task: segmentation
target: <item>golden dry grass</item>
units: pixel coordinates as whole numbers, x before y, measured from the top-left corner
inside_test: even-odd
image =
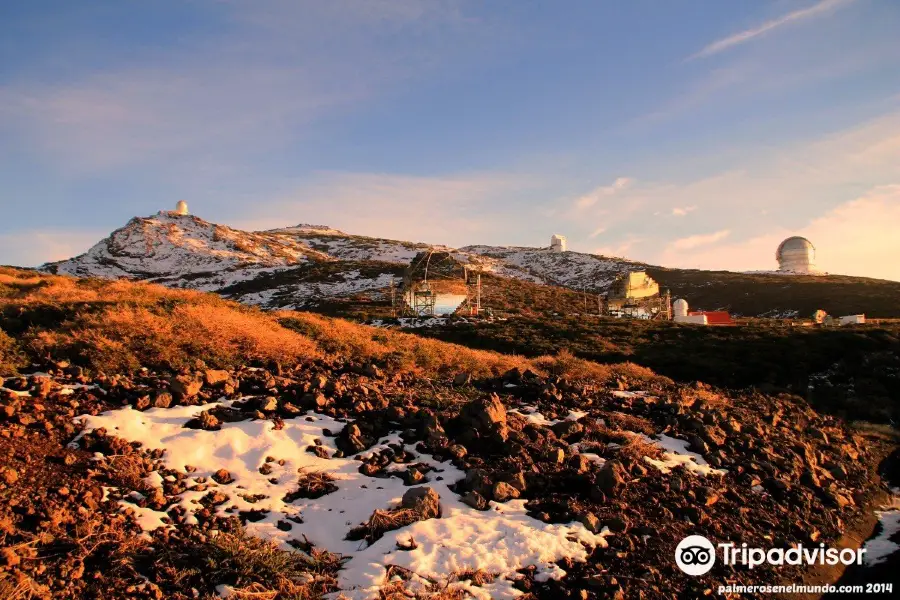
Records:
[[[284,325],[304,334],[316,341],[324,351],[358,360],[385,360],[402,369],[426,376],[440,375],[465,371],[477,376],[495,375],[515,367],[525,370],[532,366],[529,361],[521,357],[471,349],[453,344],[423,338],[410,334],[362,326],[343,320],[326,317],[311,313],[281,312],[276,314]]]
[[[531,362],[538,371],[554,374],[574,380],[585,380],[601,382],[606,382],[618,379],[627,382],[638,382],[656,380],[661,382],[666,380],[655,374],[651,370],[630,362],[614,364],[602,364],[579,358],[566,349],[562,349],[555,355],[547,355],[535,358]]]
[[[226,368],[247,364],[293,364],[330,355],[361,362],[377,361],[399,371],[429,378],[450,376],[465,371],[476,377],[495,376],[513,368],[545,374],[552,373],[575,380],[605,382],[614,379],[634,381],[662,380],[650,371],[632,364],[602,365],[577,358],[567,352],[531,359],[475,349],[395,331],[389,331],[310,313],[281,311],[270,314],[209,294],[123,280],[79,279],[0,267],[0,326],[14,338],[15,345],[35,359],[50,358],[71,360],[90,369],[108,372],[132,372],[142,367],[173,369],[194,368],[200,360],[209,367]]]

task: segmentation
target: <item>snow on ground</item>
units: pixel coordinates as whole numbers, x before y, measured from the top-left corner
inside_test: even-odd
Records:
[[[529,423],[541,426],[551,426],[566,421],[577,421],[589,414],[583,411],[570,410],[566,417],[562,419],[552,420],[547,419],[536,407],[528,406],[523,406],[518,409],[511,409],[507,413],[517,415],[525,419]]]
[[[632,432],[626,433],[640,438],[646,442],[661,449],[663,454],[662,460],[656,460],[645,456],[644,460],[649,464],[655,467],[662,473],[668,473],[676,467],[682,466],[692,473],[706,476],[711,474],[722,475],[727,472],[722,469],[716,469],[710,466],[701,455],[689,450],[689,442],[662,434],[657,435],[657,440],[643,434]],[[530,406],[523,406],[518,409],[511,409],[507,413],[517,415],[536,425],[549,427],[567,420],[578,421],[589,414],[585,412],[573,410],[563,419],[549,420],[534,407]],[[599,464],[605,463],[605,459],[596,454],[588,453],[582,453],[587,458]],[[628,394],[636,396],[645,395],[645,392],[627,392],[618,390],[612,393],[619,395]],[[573,444],[572,449],[580,452],[578,444]]]
[[[375,319],[369,323],[371,326],[383,328],[392,328],[396,327],[412,329],[418,328],[441,327],[449,324],[466,323],[469,321],[463,319],[456,319],[452,321],[442,317],[430,317],[424,318],[406,317],[396,318],[397,323],[387,323],[382,319]]]
[[[406,451],[416,454],[414,462],[434,467],[426,483],[441,495],[442,518],[427,520],[390,532],[372,545],[343,539],[350,529],[367,520],[374,510],[395,507],[407,488],[399,478],[373,478],[358,473],[359,461],[346,458],[324,459],[305,451],[318,440],[330,453],[336,450],[333,439],[323,435],[323,430],[339,431],[345,424],[317,413],[286,421],[282,430],[274,430],[272,422],[263,420],[227,423],[218,431],[187,429],[184,424],[211,405],[137,411],[129,407],[93,416],[83,416],[87,431],[99,428],[148,448],[165,448],[165,466],[183,471],[187,465],[196,469],[187,480],[189,487],[177,503],[190,513],[200,508],[198,500],[209,492],[189,489],[201,477],[231,498],[217,509],[222,515],[261,509],[270,511],[262,520],[247,523],[248,533],[276,540],[286,547],[287,540],[307,538],[319,547],[350,557],[339,577],[339,584],[348,597],[362,600],[374,597],[385,576],[385,565],[392,564],[409,569],[420,577],[445,582],[452,573],[473,569],[500,574],[493,583],[480,588],[469,583],[460,583],[475,598],[512,598],[520,595],[508,578],[516,579],[518,570],[534,564],[539,578],[560,578],[565,573],[554,563],[567,557],[577,561],[586,561],[592,547],[605,546],[604,534],[591,534],[581,523],[547,524],[527,516],[523,500],[491,504],[491,510],[483,512],[465,506],[448,486],[465,476],[463,471],[406,447]],[[295,490],[299,471],[325,471],[335,477],[338,490],[317,499],[284,500],[286,494]],[[123,503],[136,510],[141,526],[148,529],[164,526],[165,514]],[[235,480],[231,485],[216,486],[209,478],[215,471],[225,468]],[[398,550],[397,543],[407,543],[411,536],[419,546],[411,551]],[[258,471],[270,456],[272,472],[264,476]],[[393,435],[380,441],[380,446],[399,442],[399,436]],[[277,528],[278,521],[291,523],[290,532]],[[287,521],[291,516],[303,523]]]
[[[864,546],[866,550],[865,563],[870,566],[884,562],[890,555],[900,550],[900,489],[893,489],[892,503],[880,511],[876,511],[880,525],[880,532],[876,537],[866,541]]]
[[[687,441],[660,434],[656,440],[645,436],[641,436],[647,441],[663,450],[663,460],[657,460],[644,456],[644,460],[664,473],[668,473],[675,467],[682,466],[694,473],[702,475],[724,475],[727,471],[720,469],[716,469],[710,466],[700,454],[688,450],[689,445]]]
[[[398,264],[409,264],[418,253],[429,248],[428,244],[417,244],[406,242],[383,239],[375,239],[346,236],[344,237],[309,237],[304,240],[313,247],[322,251],[335,259],[349,261],[374,261]]]
[[[519,270],[546,282],[559,284],[579,289],[588,281],[593,288],[604,288],[611,284],[620,272],[638,264],[624,259],[606,257],[590,254],[574,252],[557,252],[547,248],[489,246],[475,245],[461,248],[460,252],[474,254],[493,259],[505,266],[507,276],[517,277],[511,270]]]
[[[292,283],[242,295],[237,298],[241,303],[259,306],[265,308],[297,308],[306,305],[310,300],[315,299],[343,297],[366,292],[388,288],[393,284],[394,276],[390,273],[382,273],[374,277],[361,276],[360,270],[352,270],[335,275],[335,281]],[[288,302],[279,303],[278,298],[286,298]]]

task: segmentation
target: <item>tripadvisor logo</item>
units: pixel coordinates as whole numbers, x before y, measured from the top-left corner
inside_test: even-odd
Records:
[[[792,565],[836,565],[840,563],[846,566],[862,564],[866,549],[838,548],[827,548],[821,543],[816,547],[804,547],[801,543],[787,548],[750,548],[745,542],[739,547],[733,543],[721,543],[716,546],[707,538],[697,535],[692,535],[683,539],[675,549],[675,560],[680,570],[688,575],[695,576],[703,575],[710,571],[716,562],[716,547],[721,550],[723,564],[727,566],[741,565],[751,569],[764,564],[773,566]]]
[[[675,555],[675,559],[678,567],[685,573],[692,576],[699,576],[705,574],[710,571],[715,562],[715,548],[712,543],[707,538],[697,535],[692,535],[683,539],[676,548]]]

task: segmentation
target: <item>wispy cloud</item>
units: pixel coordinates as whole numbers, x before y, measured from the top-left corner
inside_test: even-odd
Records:
[[[246,229],[264,229],[280,227],[293,222],[307,222],[312,219],[348,232],[371,236],[454,245],[470,244],[479,241],[496,242],[500,222],[505,219],[509,222],[528,218],[520,211],[517,216],[508,214],[509,199],[537,184],[532,176],[510,173],[470,173],[430,177],[390,174],[335,172],[323,173],[270,201],[257,203],[251,212],[236,221],[236,226]]]
[[[612,184],[598,187],[587,194],[582,196],[575,201],[575,208],[580,210],[588,208],[596,204],[601,200],[613,196],[629,187],[634,183],[632,179],[625,177],[618,177]]]
[[[596,229],[589,235],[589,239],[593,239],[606,232],[609,229],[605,226],[601,226]]]
[[[594,248],[591,252],[598,255],[612,257],[626,258],[630,257],[632,249],[636,246],[641,244],[646,241],[643,237],[633,236],[616,245],[606,246]]]
[[[900,222],[900,184],[872,188],[856,198],[827,211],[796,228],[775,227],[770,231],[743,239],[729,239],[713,245],[678,250],[668,249],[661,258],[669,265],[677,260],[680,266],[709,269],[748,270],[762,270],[775,269],[774,250],[781,241],[791,235],[803,235],[817,246],[817,266],[828,272],[842,274],[854,274],[900,281],[900,264],[890,258],[900,254],[900,239],[895,234],[895,223]]]
[[[856,0],[821,0],[814,5],[788,13],[759,25],[712,42],[698,52],[689,57],[688,60],[708,57],[748,42],[782,27],[813,18],[823,16],[850,4]]]
[[[611,228],[605,237],[612,250],[627,242],[629,258],[672,267],[750,270],[774,268],[774,248],[788,235],[806,235],[816,244],[823,267],[832,272],[900,279],[900,273],[890,252],[882,252],[889,225],[897,221],[900,204],[900,109],[872,120],[819,138],[776,148],[761,148],[758,154],[745,156],[732,170],[694,180],[653,182],[638,172],[636,176],[642,183],[623,192],[616,200],[624,209],[640,205],[640,212],[611,215],[604,224]],[[649,224],[644,216],[658,212],[665,215],[692,206],[698,207],[685,218],[670,218],[666,229],[661,231],[658,220]],[[569,235],[570,248],[591,248],[590,227],[582,229],[584,238]],[[642,237],[645,241],[634,242],[633,237]],[[676,164],[667,166],[677,172]]]
[[[713,244],[727,238],[732,232],[727,229],[708,234],[700,234],[678,239],[671,243],[671,248],[678,250],[688,250]]]
[[[319,118],[357,108],[399,83],[465,56],[482,30],[480,23],[462,18],[454,0],[377,0],[362,3],[353,1],[275,0],[264,4],[239,0],[216,3],[216,15],[230,26],[200,33],[168,46],[149,49],[134,60],[116,62],[114,48],[101,68],[86,60],[84,69],[57,80],[18,78],[0,86],[0,126],[17,138],[18,146],[29,149],[59,170],[92,175],[134,166],[166,165],[178,168],[204,160],[243,164],[248,158],[302,141]],[[430,45],[417,48],[415,40],[427,30]],[[389,33],[398,43],[387,45],[382,41]]]
[[[691,212],[697,210],[696,204],[691,206],[681,207],[674,207],[672,210],[672,215],[674,216],[681,217],[685,216]]]

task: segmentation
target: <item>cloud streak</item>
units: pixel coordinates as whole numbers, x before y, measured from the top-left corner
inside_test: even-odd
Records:
[[[855,198],[830,210],[795,229],[780,228],[742,240],[729,240],[711,245],[674,250],[671,246],[658,258],[668,265],[678,264],[689,268],[740,270],[775,269],[774,250],[781,241],[790,235],[801,235],[811,240],[817,249],[817,266],[828,272],[838,274],[854,274],[900,281],[900,265],[889,257],[900,255],[900,239],[894,233],[894,223],[900,222],[900,185],[888,185],[874,188]]]
[[[854,0],[821,0],[814,5],[803,9],[796,10],[756,26],[715,41],[706,46],[698,52],[690,56],[687,60],[693,60],[708,57],[752,41],[762,36],[785,26],[829,14],[856,1]]]
[[[622,191],[628,188],[634,183],[632,179],[625,177],[618,177],[612,184],[598,187],[587,194],[582,196],[575,201],[575,209],[580,210],[589,208],[593,206],[603,199],[613,196]]]
[[[671,244],[671,248],[675,250],[688,250],[710,245],[714,244],[730,236],[731,231],[726,229],[707,234],[703,234],[695,235],[684,238],[677,239]]]
[[[241,1],[216,3],[215,14],[230,26],[188,37],[170,46],[154,48],[123,64],[114,60],[98,68],[86,59],[83,69],[51,83],[36,77],[0,82],[0,126],[23,146],[62,172],[93,176],[133,167],[163,166],[177,171],[199,161],[240,164],[260,154],[285,148],[305,138],[319,119],[362,107],[397,84],[474,53],[482,28],[480,23],[462,19],[453,0],[375,0],[371,2],[297,0],[262,3]],[[421,48],[415,43],[425,30],[431,45]],[[385,46],[382,36],[389,34],[398,42]]]
[[[376,173],[331,172],[323,173],[268,202],[258,203],[253,212],[236,220],[235,225],[243,229],[257,230],[282,227],[292,223],[309,221],[315,214],[315,220],[350,233],[412,241],[420,241],[461,246],[481,241],[492,242],[497,239],[496,223],[503,219],[511,220],[503,201],[541,183],[530,176],[513,173],[469,173],[431,177]]]

